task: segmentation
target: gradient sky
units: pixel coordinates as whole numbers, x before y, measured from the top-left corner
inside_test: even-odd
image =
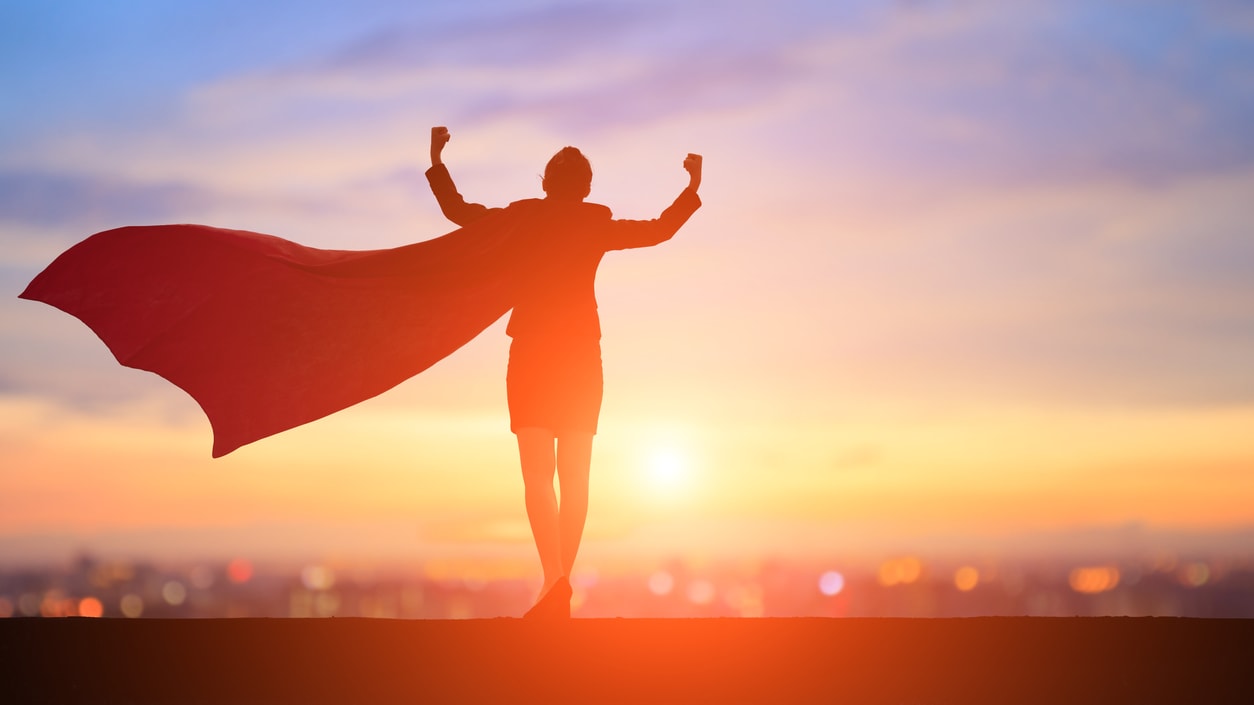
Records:
[[[150,2],[7,3],[0,7],[0,292],[0,560],[18,560],[83,546],[105,551],[397,555],[531,551],[502,387],[508,341],[500,324],[430,371],[367,403],[211,462],[209,425],[191,398],[153,375],[121,367],[76,319],[15,296],[58,253],[93,232],[127,224],[195,222],[274,233],[306,244],[340,249],[391,247],[449,231],[422,177],[430,125],[451,127],[446,160],[466,197],[493,205],[539,194],[537,173],[556,148],[577,144],[596,169],[592,197],[624,217],[654,217],[687,182],[680,163],[687,151],[705,154],[704,206],[671,243],[606,257],[599,279],[607,392],[595,455],[589,551],[747,554],[987,547],[1023,534],[1136,524],[1160,530],[1223,531],[1254,526],[1254,7],[1244,2],[1031,1],[709,2]]]

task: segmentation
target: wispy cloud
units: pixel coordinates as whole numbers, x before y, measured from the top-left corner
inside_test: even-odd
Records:
[[[105,223],[148,222],[160,221],[203,209],[224,200],[224,195],[194,185],[176,182],[138,183],[122,178],[26,170],[0,171],[0,222],[49,226],[74,225],[81,226]],[[22,230],[14,228],[11,232],[20,236]]]
[[[796,48],[811,68],[814,91],[797,103],[833,120],[821,154],[836,150],[898,170],[917,170],[956,177],[985,175],[994,185],[1006,179],[1069,181],[1079,178],[1163,179],[1181,173],[1234,168],[1254,162],[1254,136],[1236,126],[1254,120],[1254,92],[1236,68],[1254,66],[1254,51],[1241,36],[1197,13],[1161,5],[1133,10],[1103,4],[1101,12],[1071,3],[1020,3],[1013,6],[972,4],[940,5],[885,19],[875,30],[855,35],[836,33]]]

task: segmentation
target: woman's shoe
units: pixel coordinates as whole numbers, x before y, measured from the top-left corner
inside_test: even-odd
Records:
[[[554,585],[533,607],[524,614],[525,619],[570,619],[570,602],[573,592],[572,588],[567,577],[562,577]]]

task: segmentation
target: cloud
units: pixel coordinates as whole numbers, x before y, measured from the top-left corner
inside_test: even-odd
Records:
[[[921,3],[891,5],[859,4],[832,10],[797,2],[766,6],[717,3],[673,5],[637,3],[537,4],[485,13],[411,18],[346,35],[337,48],[278,65],[262,64],[186,88],[184,113],[169,123],[122,137],[120,144],[60,149],[61,168],[84,160],[128,170],[132,177],[192,178],[196,169],[220,171],[250,183],[273,179],[289,166],[321,152],[327,176],[374,168],[407,141],[420,153],[425,115],[480,134],[499,127],[520,137],[549,133],[583,141],[683,123],[683,129],[718,134],[717,148],[827,171],[830,179],[877,179],[876,186],[923,180],[930,189],[960,180],[993,186],[1009,179],[1039,183],[1103,177],[1152,181],[1216,169],[1239,169],[1254,161],[1254,135],[1241,127],[1254,121],[1254,83],[1242,77],[1252,58],[1212,13],[1154,4],[1131,19],[1104,5],[1093,11],[1087,3]],[[1164,47],[1155,42],[1170,27],[1186,27]]]
[[[1213,78],[1232,75],[1236,67],[1254,65],[1254,53],[1228,47],[1222,30],[1193,13],[1149,12],[1126,18],[1106,6],[1106,15],[1086,11],[1084,5],[1023,3],[1013,5],[944,6],[892,18],[864,34],[835,33],[797,48],[812,69],[815,88],[808,105],[832,118],[826,147],[890,162],[895,169],[999,179],[1063,180],[1101,175],[1148,180],[1201,171],[1239,167],[1254,162],[1254,134],[1236,127],[1254,121],[1254,91]],[[1170,20],[1189,28],[1167,47],[1141,45]],[[1155,60],[1151,51],[1166,51],[1168,58]]]
[[[64,248],[92,233],[124,225],[178,222],[203,222],[223,226],[277,233],[313,246],[367,249],[390,246],[441,234],[452,227],[436,220],[436,213],[413,194],[426,180],[415,166],[346,175],[334,184],[301,189],[272,184],[269,188],[241,189],[174,179],[134,179],[119,175],[103,176],[85,172],[23,169],[0,170],[0,265],[23,268],[44,265]],[[351,242],[345,242],[345,232],[353,233]],[[319,166],[319,159],[308,163]]]
[[[386,26],[352,41],[317,64],[317,70],[360,72],[364,74],[440,66],[551,66],[572,61],[585,54],[602,52],[644,27],[656,23],[668,14],[664,6],[647,3],[620,3],[555,3],[524,6],[518,10],[499,8],[498,12],[459,17],[444,22],[414,21],[398,26]]]
[[[606,3],[532,8],[499,17],[466,19],[444,24],[415,23],[385,28],[351,41],[341,49],[296,64],[232,76],[195,89],[188,104],[200,119],[220,120],[227,124],[248,120],[325,121],[355,116],[365,120],[382,110],[438,111],[459,126],[532,121],[582,135],[698,112],[718,112],[729,107],[768,100],[788,82],[777,35],[752,33],[733,42],[697,18],[666,5]],[[718,7],[702,5],[704,13],[718,13]]]
[[[97,176],[79,173],[31,170],[2,170],[0,174],[0,221],[41,226],[110,222],[147,222],[160,221],[209,207],[224,200],[224,195],[199,186],[179,182],[139,183],[122,178]]]

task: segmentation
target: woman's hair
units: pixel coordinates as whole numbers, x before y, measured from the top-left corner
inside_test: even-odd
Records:
[[[581,200],[589,195],[593,171],[588,160],[576,147],[568,146],[558,151],[548,162],[545,169],[541,188],[550,196],[558,198],[571,198]]]

